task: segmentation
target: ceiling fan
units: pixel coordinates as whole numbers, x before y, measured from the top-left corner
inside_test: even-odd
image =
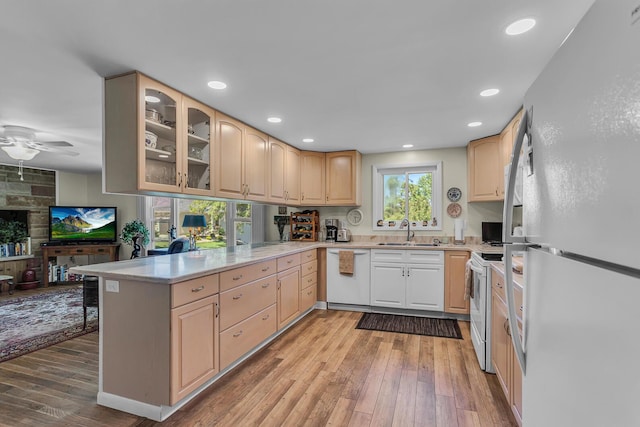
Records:
[[[19,175],[23,181],[22,170],[23,162],[32,159],[42,151],[72,156],[76,156],[80,154],[65,148],[74,146],[67,141],[36,141],[36,132],[32,129],[24,127],[8,125],[4,127],[4,135],[0,136],[0,148],[8,154],[8,156],[19,161]]]

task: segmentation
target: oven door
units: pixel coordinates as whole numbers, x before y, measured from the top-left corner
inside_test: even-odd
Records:
[[[472,279],[471,283],[472,289],[472,295],[470,298],[470,313],[471,323],[475,325],[483,341],[486,339],[485,328],[486,304],[486,272],[485,267],[479,265],[472,262],[471,267]]]

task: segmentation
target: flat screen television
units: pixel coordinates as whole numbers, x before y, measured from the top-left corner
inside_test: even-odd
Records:
[[[502,244],[502,237],[503,222],[482,222],[482,241],[489,244],[498,245]]]
[[[117,219],[117,207],[62,206],[49,206],[49,241],[56,244],[91,243],[104,243],[115,242],[118,236]]]

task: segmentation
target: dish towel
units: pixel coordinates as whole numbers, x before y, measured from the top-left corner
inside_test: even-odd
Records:
[[[474,294],[472,282],[472,275],[471,264],[472,262],[470,258],[466,263],[465,266],[465,288],[464,299],[467,300],[473,298]]]
[[[354,274],[354,251],[345,251],[341,250],[339,253],[339,274],[352,275]]]

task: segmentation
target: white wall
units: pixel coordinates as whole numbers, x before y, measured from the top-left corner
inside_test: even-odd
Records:
[[[372,212],[372,165],[378,166],[443,161],[443,188],[442,201],[444,221],[442,231],[416,231],[416,235],[433,236],[453,236],[454,220],[445,213],[449,202],[446,196],[446,191],[451,187],[459,187],[462,192],[462,199],[458,202],[462,207],[462,213],[460,218],[467,220],[467,229],[464,236],[481,236],[481,221],[502,221],[502,212],[503,206],[501,202],[467,203],[467,163],[466,147],[457,148],[399,152],[362,155],[362,204],[360,208],[363,212],[365,220],[358,226],[347,225],[353,235],[404,235],[405,231],[384,231],[373,229]],[[346,214],[352,207],[302,207],[298,209],[289,207],[288,212],[316,209],[320,212],[321,226],[326,218],[346,219]],[[277,226],[273,222],[273,216],[278,214],[277,207],[271,206],[266,209],[266,240],[278,240]]]

